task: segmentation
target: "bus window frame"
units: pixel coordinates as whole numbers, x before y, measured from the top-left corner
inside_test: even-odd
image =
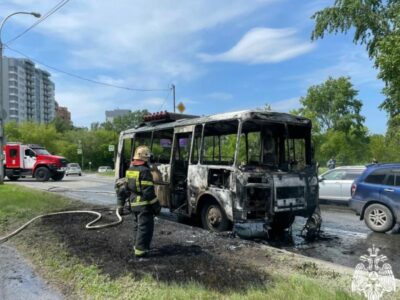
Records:
[[[156,132],[167,131],[171,131],[172,135],[171,144],[171,150],[169,156],[169,160],[167,163],[163,163],[155,162],[156,164],[165,165],[171,165],[171,162],[173,158],[172,156],[174,144],[175,131],[175,127],[171,127],[169,128],[165,128],[156,130],[156,129],[151,130],[151,145],[150,149],[153,154],[153,152],[154,136]]]
[[[242,121],[239,117],[234,119],[223,120],[213,121],[207,122],[202,124],[203,128],[202,129],[202,134],[200,156],[199,163],[203,166],[216,166],[216,165],[222,168],[225,167],[236,167],[237,165],[238,151],[238,147],[240,140],[240,134],[242,126]],[[231,135],[236,134],[234,157],[232,164],[205,164],[204,161],[204,152],[205,128],[207,125],[218,124],[224,122],[235,122],[233,121],[237,122],[237,128],[236,133],[231,133],[233,134]],[[232,134],[224,134],[222,135],[209,135],[214,137],[218,137],[219,145],[219,155],[221,155],[221,136],[227,136]]]

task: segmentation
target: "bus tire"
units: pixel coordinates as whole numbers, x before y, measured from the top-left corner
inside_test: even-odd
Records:
[[[36,169],[35,173],[35,177],[37,181],[44,182],[49,180],[50,176],[50,172],[48,168],[44,167],[40,167]]]
[[[229,228],[230,223],[224,211],[221,207],[216,201],[212,201],[205,204],[202,209],[201,214],[201,219],[203,228],[212,231],[216,232],[220,232],[227,231]]]

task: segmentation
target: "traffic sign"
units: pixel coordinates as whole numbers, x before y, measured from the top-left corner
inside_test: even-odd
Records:
[[[78,148],[77,151],[78,156],[79,155],[82,154],[82,149]]]
[[[109,145],[108,148],[109,153],[110,152],[114,152],[115,148],[115,146],[113,145]]]
[[[181,102],[177,105],[177,107],[180,113],[183,113],[184,112],[186,108],[184,104]]]

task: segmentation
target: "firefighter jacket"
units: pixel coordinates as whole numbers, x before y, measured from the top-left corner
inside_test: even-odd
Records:
[[[158,214],[161,208],[158,200],[155,193],[154,185],[152,175],[148,166],[145,164],[143,165],[131,165],[126,173],[127,184],[128,190],[132,192],[131,206],[134,211],[141,211],[147,208],[151,208],[155,214]]]

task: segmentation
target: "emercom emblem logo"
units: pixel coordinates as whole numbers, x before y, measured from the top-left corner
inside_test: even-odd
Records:
[[[388,259],[385,255],[379,255],[380,249],[374,246],[368,249],[369,255],[364,255],[360,256],[361,263],[358,263],[353,274],[352,287],[351,286],[352,292],[354,292],[364,296],[369,300],[378,300],[386,293],[394,292],[396,288],[396,284],[391,265],[387,263]]]

